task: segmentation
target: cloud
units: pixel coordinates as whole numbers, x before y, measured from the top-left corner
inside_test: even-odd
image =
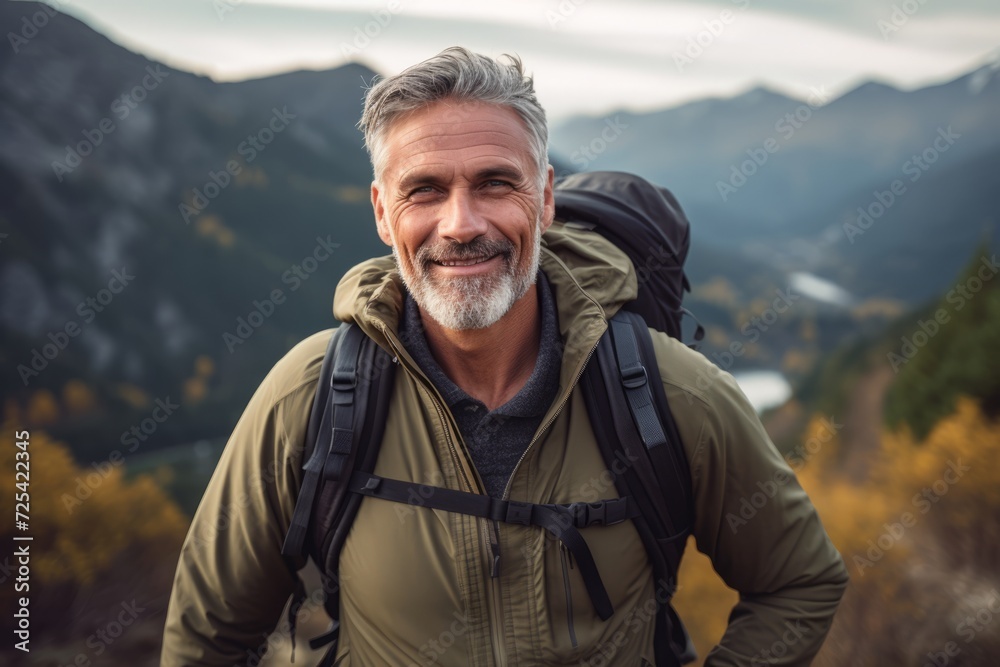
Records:
[[[554,119],[581,112],[601,114],[617,109],[650,110],[708,96],[731,95],[762,83],[803,98],[810,88],[823,86],[837,94],[872,76],[901,86],[923,85],[962,73],[998,44],[1000,9],[986,6],[979,0],[956,0],[953,11],[942,10],[941,3],[927,3],[886,39],[878,29],[877,20],[892,13],[892,4],[851,1],[804,3],[781,0],[738,0],[715,3],[627,1],[615,3],[577,0],[518,3],[468,3],[445,0],[379,2],[304,0],[181,0],[145,6],[123,0],[77,0],[64,6],[128,47],[172,65],[224,80],[236,80],[300,68],[324,69],[355,58],[382,72],[393,73],[456,43],[493,56],[516,51],[535,76],[539,94]],[[684,55],[693,42],[702,48],[689,64],[679,68],[676,54]],[[216,2],[228,2],[231,11],[217,16]]]

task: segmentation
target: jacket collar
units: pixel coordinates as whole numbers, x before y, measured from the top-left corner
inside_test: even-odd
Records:
[[[626,254],[599,234],[556,221],[543,236],[540,263],[549,280],[555,298],[563,347],[560,380],[560,394],[571,388],[607,326],[607,320],[627,302],[635,298],[638,290],[635,271]],[[349,270],[337,286],[333,311],[337,320],[355,323],[379,345],[411,362],[398,338],[398,327],[403,308],[404,288],[393,259],[390,255],[366,261]]]

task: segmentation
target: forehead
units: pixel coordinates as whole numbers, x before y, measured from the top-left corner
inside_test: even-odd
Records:
[[[442,100],[413,111],[397,119],[389,129],[384,143],[385,157],[385,176],[391,180],[417,168],[466,165],[478,167],[494,162],[508,166],[515,166],[527,173],[533,170],[534,158],[528,130],[516,112],[509,108],[485,103]]]

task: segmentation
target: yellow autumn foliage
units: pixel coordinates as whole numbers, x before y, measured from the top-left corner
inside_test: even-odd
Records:
[[[97,397],[91,389],[81,380],[74,379],[67,382],[62,389],[62,401],[68,412],[72,415],[81,415],[86,414],[96,409],[98,405]]]
[[[694,288],[693,292],[693,296],[702,300],[728,308],[735,307],[738,302],[738,295],[732,285],[723,276],[717,276],[701,284]]]
[[[235,240],[235,234],[231,228],[227,227],[219,216],[210,214],[199,216],[194,229],[202,236],[215,240],[220,246],[227,247],[231,246]]]
[[[204,379],[200,377],[195,377],[186,379],[183,386],[184,403],[196,404],[202,401],[207,393],[207,389]]]
[[[54,394],[50,391],[46,389],[41,389],[34,392],[31,396],[28,402],[26,417],[29,423],[35,425],[43,425],[55,422],[59,416],[59,407]]]
[[[245,164],[241,164],[242,168],[235,176],[235,183],[238,188],[250,187],[259,188],[266,188],[268,184],[268,178],[263,169],[256,167],[248,166]]]
[[[28,439],[30,478],[28,489],[30,494],[29,529],[19,534],[32,535],[32,576],[41,586],[64,585],[83,587],[101,584],[102,580],[115,577],[114,567],[126,555],[132,567],[154,566],[168,554],[176,554],[189,523],[177,506],[150,477],[142,477],[126,482],[121,466],[108,461],[85,467],[78,466],[65,446],[52,440],[41,430],[32,430]],[[13,472],[18,448],[12,444],[16,430],[9,422],[3,430],[9,443],[0,448],[0,469],[7,471],[0,486],[5,497],[13,498],[16,490]],[[14,531],[13,519],[0,528],[0,537],[9,543]]]
[[[783,357],[781,363],[782,370],[787,374],[793,375],[806,373],[814,364],[813,355],[798,349],[793,348],[789,348]]]
[[[832,469],[828,461],[810,461],[799,474],[800,481],[814,502],[834,542],[846,557],[857,550],[867,549],[869,540],[875,541],[885,529],[883,524],[903,521],[905,513],[911,515],[914,529],[929,518],[939,524],[971,529],[979,518],[993,516],[1000,510],[1000,468],[995,464],[1000,458],[1000,428],[983,414],[976,401],[962,397],[953,414],[937,424],[925,440],[917,442],[906,428],[899,432],[883,431],[880,450],[873,459],[867,479],[855,483],[823,472]]]
[[[136,409],[145,409],[150,405],[151,401],[147,393],[142,389],[132,384],[124,383],[118,385],[116,389],[119,397],[129,405]]]
[[[928,588],[928,581],[954,582],[959,569],[966,575],[992,566],[974,561],[978,554],[1000,550],[1000,446],[1000,425],[984,414],[976,401],[963,397],[952,415],[939,422],[925,440],[918,441],[907,431],[882,433],[879,451],[871,453],[869,468],[861,478],[848,477],[842,468],[842,431],[831,436],[829,424],[821,415],[812,417],[799,441],[820,443],[815,447],[797,449],[787,458],[802,486],[807,491],[831,539],[843,556],[853,581],[837,622],[816,665],[846,665],[844,656],[890,656],[897,661],[905,654],[899,640],[924,622],[949,629],[949,621],[929,617],[946,613],[914,595],[927,595],[940,601],[943,591]],[[721,638],[737,594],[724,585],[706,558],[690,542],[682,564],[675,605],[695,643],[701,665],[706,654]],[[859,626],[872,632],[858,632]]]
[[[738,594],[726,586],[715,571],[709,558],[697,550],[694,538],[689,538],[678,575],[678,589],[673,603],[692,639],[698,653],[700,664],[711,648],[719,642],[723,635],[727,626],[729,612],[738,600]]]
[[[195,372],[198,377],[210,377],[215,372],[215,366],[213,360],[208,355],[199,355],[195,361]]]

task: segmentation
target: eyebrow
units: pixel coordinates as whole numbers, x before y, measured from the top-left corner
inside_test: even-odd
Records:
[[[514,181],[518,181],[524,178],[523,174],[521,171],[511,167],[500,166],[498,167],[488,167],[478,172],[474,175],[475,179],[480,181],[487,180],[498,177]]]

